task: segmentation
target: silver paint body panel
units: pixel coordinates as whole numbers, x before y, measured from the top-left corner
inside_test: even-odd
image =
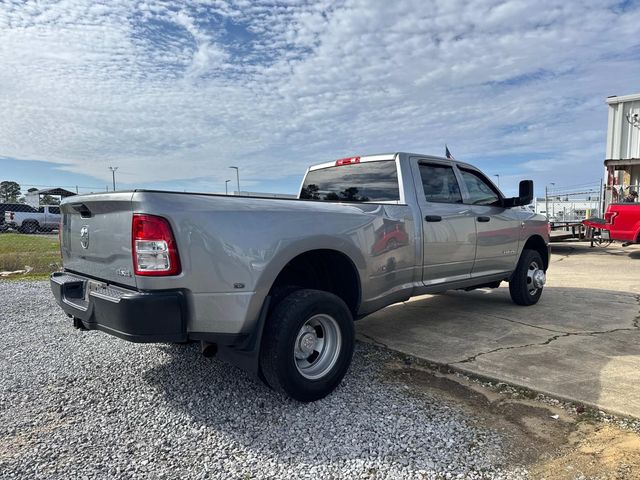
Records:
[[[401,153],[396,155],[403,203],[347,203],[151,191],[120,192],[77,196],[63,201],[62,253],[64,269],[118,285],[142,291],[181,289],[186,292],[188,307],[188,332],[250,333],[273,283],[286,264],[302,253],[320,249],[334,250],[347,256],[357,270],[361,286],[361,302],[358,313],[362,316],[417,294],[481,284],[493,279],[506,279],[515,267],[524,242],[532,235],[539,235],[548,243],[547,220],[521,207],[507,209],[458,205],[455,212],[445,204],[435,205],[424,201],[415,174],[417,158],[452,163],[445,159]],[[133,212],[164,216],[170,223],[176,239],[182,270],[179,275],[171,277],[125,276],[122,272],[133,271],[131,252],[131,224]],[[425,214],[442,214],[448,219],[437,227],[424,222]],[[477,232],[476,214],[490,215],[495,222]],[[380,234],[392,230],[406,233],[385,244]],[[90,240],[86,249],[81,246],[80,230],[87,226]],[[93,214],[84,219],[77,210],[78,204],[85,204]],[[497,254],[515,249],[515,253]]]

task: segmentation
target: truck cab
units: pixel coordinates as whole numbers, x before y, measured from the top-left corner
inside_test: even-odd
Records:
[[[524,207],[533,192],[532,182],[523,183],[521,196],[507,199],[495,184],[477,168],[464,162],[418,154],[398,153],[345,158],[309,167],[298,197],[306,200],[396,204],[412,206],[417,222],[412,230],[421,231],[419,246],[423,286],[462,285],[482,279],[488,284],[504,280],[515,267],[520,253],[529,237],[530,229],[535,227],[539,234],[538,247],[544,259],[549,258],[543,237],[548,234],[546,217],[534,214]],[[374,251],[384,251],[387,244],[375,243]],[[400,245],[398,241],[391,242],[391,236],[387,234],[392,245]],[[404,225],[396,227],[407,230]]]

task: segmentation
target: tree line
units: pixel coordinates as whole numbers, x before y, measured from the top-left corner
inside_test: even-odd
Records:
[[[25,198],[22,194],[20,185],[14,181],[0,181],[0,203],[16,203],[25,204]],[[61,201],[57,198],[49,195],[43,195],[40,199],[40,205],[58,205]],[[30,193],[39,190],[36,188],[29,188],[26,193]]]

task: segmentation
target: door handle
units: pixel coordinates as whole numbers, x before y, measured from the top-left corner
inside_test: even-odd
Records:
[[[477,216],[477,221],[480,222],[488,222],[490,221],[490,217],[486,216],[479,216],[478,218]]]
[[[442,219],[442,217],[437,215],[429,215],[425,216],[425,221],[430,222],[440,222]]]

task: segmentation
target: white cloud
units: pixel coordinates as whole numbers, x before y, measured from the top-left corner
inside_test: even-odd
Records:
[[[627,4],[626,10],[612,2],[518,1],[362,1],[295,3],[201,1],[165,2],[114,0],[104,4],[75,0],[52,2],[16,2],[0,4],[0,156],[66,163],[69,169],[109,180],[108,164],[120,165],[123,182],[134,183],[209,176],[223,178],[228,164],[240,164],[247,179],[274,178],[303,171],[307,164],[347,154],[403,149],[440,154],[446,140],[458,157],[490,159],[533,155],[546,161],[512,162],[502,168],[550,173],[568,162],[598,173],[604,153],[607,95],[634,93],[640,71],[638,33],[640,14],[637,4]]]

